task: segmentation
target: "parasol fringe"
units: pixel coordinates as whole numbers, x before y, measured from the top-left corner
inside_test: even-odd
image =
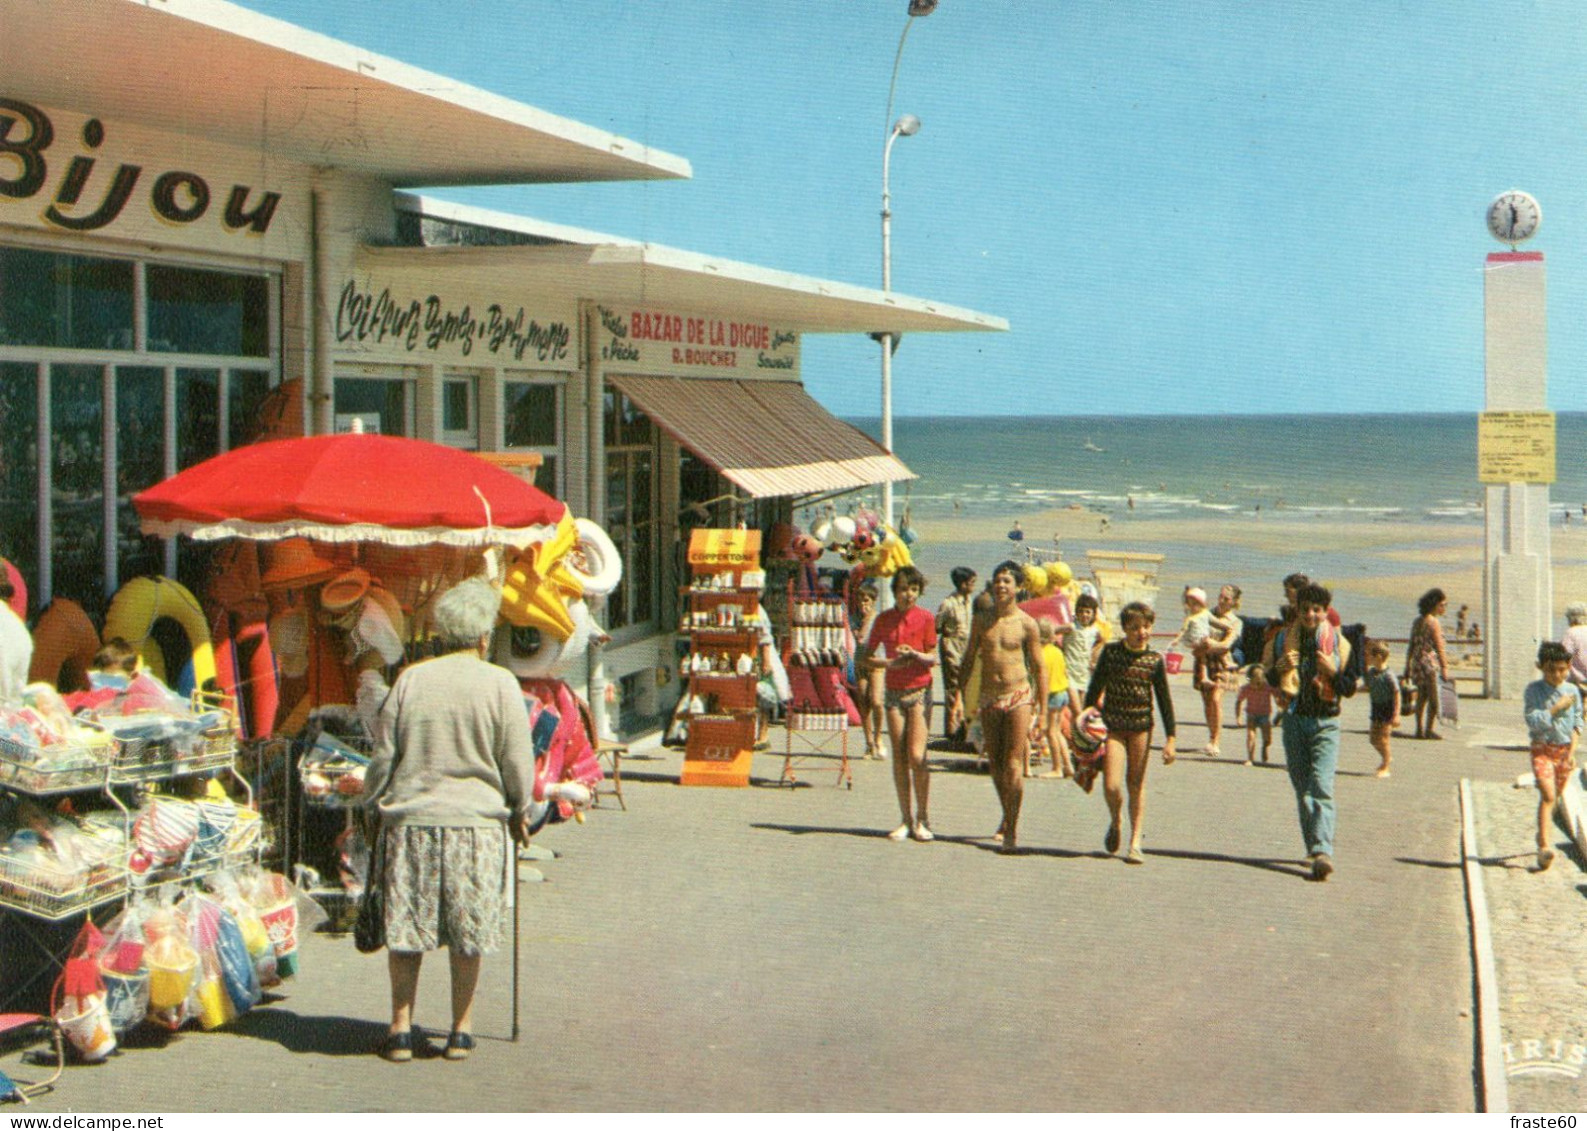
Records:
[[[418,546],[438,544],[470,548],[501,544],[520,548],[550,539],[557,534],[557,524],[543,524],[520,528],[491,527],[464,529],[440,527],[398,529],[371,523],[333,524],[311,521],[289,521],[273,523],[258,523],[241,520],[227,520],[211,523],[160,520],[144,518],[141,524],[143,533],[161,537],[184,535],[200,541],[241,538],[270,541],[299,537],[330,543],[371,542],[395,546]]]

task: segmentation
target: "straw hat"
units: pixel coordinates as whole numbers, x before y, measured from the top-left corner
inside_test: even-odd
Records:
[[[361,601],[370,589],[371,576],[365,569],[354,567],[327,583],[321,591],[320,602],[322,609],[331,613],[345,612]]]
[[[309,541],[303,538],[289,538],[266,547],[267,566],[260,579],[261,588],[267,592],[306,587],[324,582],[336,576],[338,569],[335,564],[318,555]]]

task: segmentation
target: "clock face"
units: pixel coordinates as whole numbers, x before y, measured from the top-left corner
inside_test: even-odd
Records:
[[[1536,200],[1526,192],[1512,190],[1501,194],[1490,204],[1487,214],[1487,223],[1492,234],[1501,241],[1513,245],[1530,238],[1536,232],[1541,220],[1541,210]]]

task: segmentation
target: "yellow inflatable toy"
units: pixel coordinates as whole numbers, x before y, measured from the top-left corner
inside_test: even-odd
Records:
[[[1034,598],[1045,597],[1050,590],[1049,573],[1043,566],[1031,563],[1024,566],[1022,572],[1022,580],[1023,588]]]
[[[209,624],[197,599],[180,583],[166,577],[140,577],[127,582],[114,596],[107,612],[103,632],[103,639],[122,638],[139,653],[149,672],[185,695],[195,688],[214,687],[217,671]],[[174,623],[185,637],[186,655],[175,649],[170,657],[154,634],[156,623],[166,619]]]

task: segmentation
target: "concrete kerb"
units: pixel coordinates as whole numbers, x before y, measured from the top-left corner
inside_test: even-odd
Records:
[[[1470,925],[1476,989],[1476,1012],[1482,1111],[1503,1114],[1509,1111],[1507,1079],[1503,1054],[1497,977],[1486,896],[1478,857],[1469,780],[1463,778],[1458,786],[1461,817],[1462,863]]]

